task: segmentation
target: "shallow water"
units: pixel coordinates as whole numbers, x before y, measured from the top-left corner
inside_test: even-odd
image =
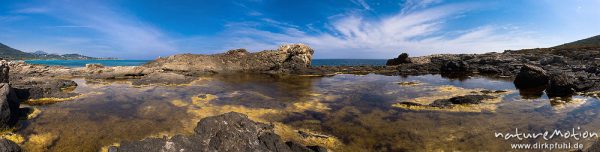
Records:
[[[450,79],[435,75],[413,76],[408,77],[372,75],[338,75],[330,77],[314,77],[247,75],[235,75],[202,77],[188,85],[170,86],[132,86],[127,81],[97,82],[75,79],[79,86],[73,91],[84,94],[74,100],[45,106],[37,106],[43,113],[26,123],[16,132],[27,140],[23,144],[28,151],[97,151],[105,146],[124,141],[138,140],[148,137],[170,136],[174,134],[190,134],[200,118],[235,111],[247,114],[255,121],[274,122],[277,133],[287,140],[294,140],[304,144],[318,144],[337,151],[481,151],[501,151],[510,150],[510,144],[517,143],[556,142],[577,142],[589,146],[593,138],[576,140],[572,139],[532,140],[501,139],[494,136],[495,132],[514,132],[515,127],[524,132],[539,132],[545,130],[580,128],[584,131],[598,132],[600,125],[598,99],[576,96],[564,103],[545,97],[523,99],[510,80],[492,79],[481,77],[472,77],[464,79]],[[478,92],[484,89],[505,90],[509,92],[495,95],[500,99],[477,105],[456,107],[451,109],[405,108],[396,105],[400,102],[408,101],[428,104],[434,100]],[[329,136],[328,138],[299,136],[296,130]],[[398,82],[419,82],[415,85],[399,85]]]

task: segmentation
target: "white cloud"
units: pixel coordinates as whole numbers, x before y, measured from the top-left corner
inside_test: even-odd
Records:
[[[234,47],[221,49],[228,49],[240,47],[247,48],[254,50],[269,48],[274,48],[282,43],[306,43],[315,49],[317,58],[387,58],[392,57],[402,52],[407,52],[412,55],[425,55],[443,53],[481,53],[493,51],[502,51],[508,49],[515,49],[544,46],[541,42],[533,41],[530,37],[536,33],[523,32],[513,26],[507,27],[496,25],[483,25],[477,28],[464,31],[448,31],[444,29],[449,19],[471,9],[469,5],[447,5],[407,12],[402,11],[394,15],[375,20],[369,20],[358,14],[347,14],[333,18],[330,22],[331,31],[310,34],[297,27],[271,20],[262,23],[281,28],[283,32],[276,32],[261,30],[252,26],[231,26],[221,40]]]
[[[120,10],[114,6],[108,6],[104,3],[92,1],[51,1],[43,4],[47,7],[58,11],[41,11],[49,9],[34,9],[34,7],[18,10],[15,12],[28,13],[41,13],[58,19],[72,25],[47,26],[45,27],[60,28],[77,28],[77,30],[95,33],[93,36],[78,37],[78,39],[87,39],[85,40],[61,43],[61,47],[68,48],[72,50],[82,50],[94,52],[98,52],[103,55],[112,56],[118,56],[132,58],[153,58],[154,56],[170,54],[174,53],[177,47],[169,42],[173,39],[157,28],[140,20],[134,16]],[[104,50],[96,50],[98,48],[91,44],[106,46],[111,46],[111,48]],[[62,40],[58,36],[56,40]]]

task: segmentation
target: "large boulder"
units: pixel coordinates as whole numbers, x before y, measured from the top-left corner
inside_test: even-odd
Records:
[[[399,65],[400,64],[411,63],[411,61],[408,54],[407,53],[403,53],[401,54],[396,58],[391,59],[387,60],[386,65],[389,66]]]
[[[531,65],[524,65],[520,70],[516,77],[514,81],[515,86],[518,88],[534,88],[547,85],[549,81],[549,77],[546,71],[543,69],[539,67]]]
[[[247,72],[262,73],[266,72],[271,73],[285,73],[294,72],[299,70],[308,68],[311,63],[313,51],[309,46],[302,44],[292,44],[288,45],[284,45],[275,50],[267,50],[254,53],[250,53],[243,49],[231,50],[225,53],[209,55],[189,54],[180,54],[154,60],[144,65],[144,67],[151,68],[157,68],[161,70],[179,72],[190,74],[219,73],[226,73]]]
[[[570,96],[574,94],[576,90],[575,91],[576,85],[575,86],[576,81],[576,77],[571,73],[555,73],[550,76],[550,82],[548,88],[546,88],[546,93],[547,93],[549,97],[561,97]]]
[[[0,139],[0,152],[20,152],[22,151],[20,147],[15,143],[9,140],[5,139]]]
[[[165,138],[149,138],[139,141],[123,143],[118,147],[111,147],[114,151],[135,152],[169,152],[192,151],[229,151],[233,152],[242,151],[249,151],[256,152],[261,151],[270,152],[298,152],[327,151],[323,148],[314,146],[302,146],[293,142],[283,142],[279,136],[274,133],[272,125],[265,124],[252,121],[245,115],[239,113],[232,112],[221,115],[205,118],[199,121],[194,134],[190,136],[177,135],[169,139]]]

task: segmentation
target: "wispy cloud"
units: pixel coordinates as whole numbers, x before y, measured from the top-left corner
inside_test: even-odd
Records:
[[[473,5],[461,4],[447,5],[430,8],[407,11],[401,11],[394,15],[375,20],[369,20],[359,14],[345,14],[340,17],[336,17],[329,21],[330,31],[315,33],[302,31],[300,27],[279,22],[270,19],[262,22],[263,26],[275,26],[283,32],[277,32],[262,30],[255,25],[251,26],[243,26],[248,24],[230,26],[231,28],[222,35],[219,41],[227,42],[229,47],[243,47],[253,49],[269,47],[273,48],[282,43],[306,43],[312,46],[316,51],[316,57],[325,58],[387,58],[396,55],[401,52],[408,52],[413,55],[424,55],[442,53],[480,53],[492,51],[501,51],[505,49],[516,49],[542,45],[541,43],[530,39],[533,33],[520,31],[516,28],[505,28],[501,25],[485,25],[472,29],[461,31],[448,31],[444,29],[448,20],[470,10]],[[431,1],[426,4],[413,4],[415,9],[435,2]]]
[[[13,11],[13,13],[26,14],[34,14],[45,13],[49,12],[49,9],[45,7],[26,7],[28,8],[24,8],[18,9]]]
[[[364,1],[366,0],[351,0],[351,2],[357,5],[362,7],[363,9],[368,10],[372,10],[368,3],[366,2]]]
[[[73,46],[68,48],[78,48],[81,50],[94,49],[92,48],[87,48],[85,44],[95,43],[111,46],[110,50],[105,51],[106,54],[117,56],[151,58],[148,56],[155,56],[173,53],[176,49],[175,45],[170,44],[171,38],[159,29],[138,19],[134,16],[129,15],[121,10],[114,6],[108,6],[104,3],[89,1],[75,2],[77,1],[61,2],[54,1],[45,3],[44,5],[58,11],[43,11],[39,9],[25,9],[17,10],[17,12],[40,13],[62,20],[73,25],[68,25],[52,26],[55,28],[79,28],[79,30],[86,30],[98,34],[92,38],[88,38],[90,41],[80,41],[80,44],[74,43],[67,43]],[[79,39],[86,39],[86,37],[82,37]],[[98,50],[89,50],[93,52]]]

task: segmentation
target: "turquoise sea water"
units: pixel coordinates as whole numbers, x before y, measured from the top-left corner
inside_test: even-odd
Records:
[[[71,67],[84,67],[85,64],[96,63],[101,64],[105,66],[136,66],[141,65],[146,63],[151,60],[25,60],[26,63],[34,64],[55,65]],[[346,66],[361,65],[385,65],[386,59],[313,59],[312,66],[323,66],[321,65],[335,66],[348,65]]]

